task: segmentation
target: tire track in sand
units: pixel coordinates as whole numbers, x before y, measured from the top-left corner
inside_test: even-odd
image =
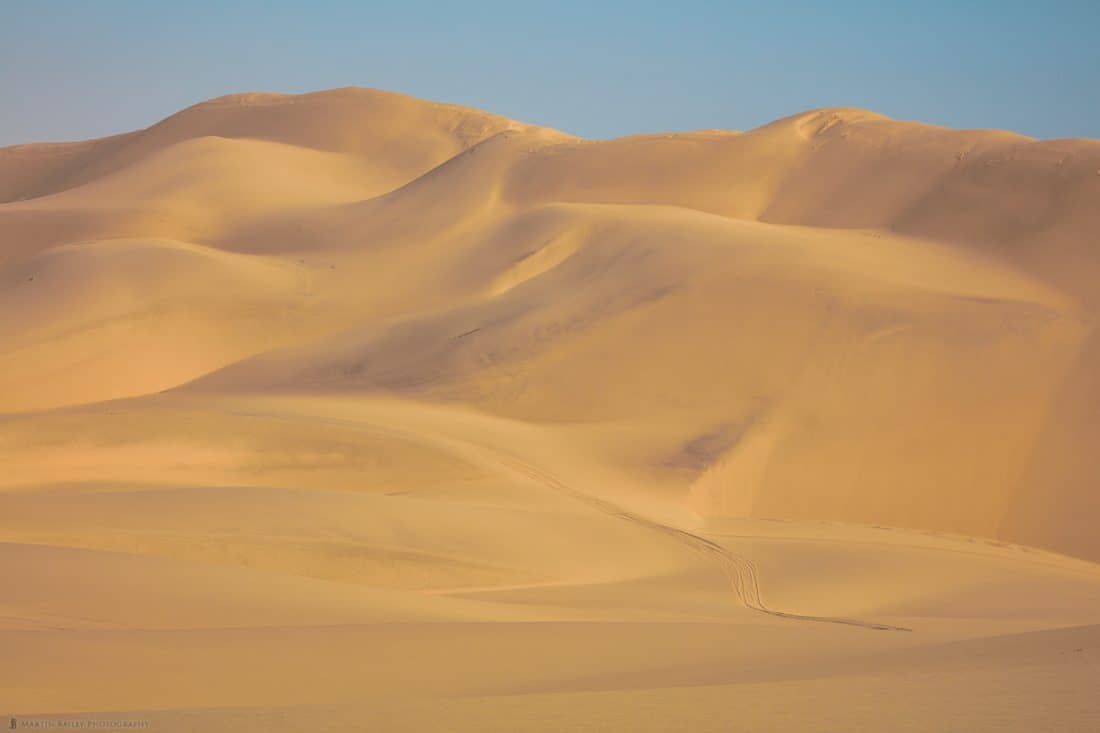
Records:
[[[396,425],[394,421],[387,421],[384,427],[377,425],[371,426],[376,430],[422,440],[430,435],[438,445],[448,446],[459,454],[480,454],[482,459],[502,466],[539,483],[556,492],[588,505],[601,512],[671,538],[712,560],[721,567],[741,603],[749,609],[783,619],[846,625],[881,631],[913,631],[909,628],[840,617],[818,616],[779,611],[768,607],[761,597],[758,568],[752,561],[701,535],[643,517],[615,504],[570,487],[550,472],[535,466],[504,450],[450,435],[445,431]],[[302,421],[304,416],[278,412],[240,410],[235,413],[254,417],[263,416]],[[311,415],[310,420],[362,429],[367,426],[358,421]]]
[[[783,619],[846,625],[881,631],[913,631],[909,628],[840,617],[807,615],[776,610],[767,606],[762,598],[759,579],[759,570],[753,561],[701,535],[640,516],[613,503],[574,489],[549,472],[509,455],[492,451],[500,462],[509,468],[548,487],[609,515],[672,538],[713,561],[721,567],[741,603],[749,609]]]

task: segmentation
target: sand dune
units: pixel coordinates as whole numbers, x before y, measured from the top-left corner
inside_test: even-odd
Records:
[[[437,729],[443,719],[455,730],[863,730],[1083,730],[1100,715],[1093,694],[1100,612],[1100,517],[1094,449],[1100,438],[1096,283],[1100,274],[1100,140],[1035,140],[1003,131],[937,129],[847,107],[804,112],[747,132],[705,131],[595,141],[461,107],[371,90],[343,89],[304,95],[242,94],[200,103],[146,129],[99,140],[0,148],[0,560],[6,589],[0,597],[1,696],[13,714],[142,718],[166,730]]]

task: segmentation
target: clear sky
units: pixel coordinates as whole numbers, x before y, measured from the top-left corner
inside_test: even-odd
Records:
[[[436,100],[455,102],[592,137],[699,128],[746,129],[808,108],[839,105],[865,107],[891,116],[959,127],[1000,127],[1039,137],[1100,136],[1100,0],[871,2],[840,0],[829,2],[580,1],[354,2],[203,1],[38,0],[4,3],[0,24],[0,144],[93,137],[143,127],[197,101],[228,93],[247,91],[298,92],[352,85],[389,89]]]

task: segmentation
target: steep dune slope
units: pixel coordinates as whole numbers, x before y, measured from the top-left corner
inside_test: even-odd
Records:
[[[260,351],[287,343],[291,333],[306,334],[309,276],[302,267],[224,252],[176,240],[150,239],[111,239],[58,246],[0,269],[0,339],[0,391],[3,410],[60,405],[156,391]],[[273,322],[283,325],[278,332],[263,327]]]
[[[381,392],[463,403],[531,421],[613,421],[676,425],[633,459],[636,472],[658,483],[678,450],[714,436],[692,491],[692,506],[704,516],[751,516],[830,519],[922,527],[1022,539],[1016,531],[1005,534],[1000,518],[1015,505],[1043,421],[1051,420],[1050,402],[1078,361],[1087,327],[1072,302],[1042,284],[988,261],[927,242],[746,224],[675,209],[569,206],[522,217],[485,248],[497,257],[509,248],[530,253],[492,279],[487,292],[464,307],[361,331],[341,332],[313,346],[265,355],[198,381],[187,390]]]
[[[304,96],[240,95],[198,105],[142,132],[68,147],[91,150],[83,159],[67,147],[63,167],[60,148],[49,147],[39,167],[29,147],[4,150],[3,174],[25,182],[62,166],[51,185],[37,188],[37,197],[0,205],[0,266],[4,267],[6,315],[12,325],[4,348],[6,368],[0,404],[5,409],[24,409],[146,393],[170,387],[244,357],[303,336],[346,327],[354,319],[369,318],[378,297],[350,284],[357,276],[351,271],[336,273],[336,257],[319,260],[317,243],[309,242],[310,255],[251,260],[259,271],[284,273],[278,285],[263,275],[257,284],[245,268],[231,266],[226,277],[179,266],[179,254],[204,252],[208,263],[229,263],[224,250],[276,250],[266,223],[299,211],[323,212],[383,194],[484,138],[508,129],[518,132],[537,129],[472,110],[368,90],[338,90]],[[144,242],[169,242],[163,257],[151,257]],[[431,298],[416,291],[404,294],[405,300],[428,302]],[[20,389],[32,375],[43,386],[34,390]],[[335,279],[344,284],[335,288],[317,284]]]
[[[1062,284],[1072,284],[1079,295],[1090,295],[1095,278],[1097,254],[1087,248],[1088,237],[1100,227],[1100,142],[1093,140],[1037,141],[1007,132],[956,130],[896,121],[862,110],[832,108],[792,116],[746,133],[711,132],[633,137],[603,142],[577,142],[546,148],[520,161],[509,174],[509,193],[521,202],[560,201],[677,205],[731,217],[810,226],[892,229],[903,233],[947,241],[1000,254]]]
[[[299,95],[257,93],[229,95],[195,105],[146,129],[109,138],[76,143],[29,145],[0,149],[0,201],[35,198],[75,187],[133,164],[154,153],[179,142],[202,137],[244,138],[269,141],[368,159],[378,175],[396,186],[498,131],[527,127],[509,119],[458,106],[433,103],[394,93],[376,90],[349,88]]]
[[[275,143],[214,137],[198,137],[165,147],[134,164],[64,192],[0,207],[0,227],[13,244],[2,256],[6,260],[77,240],[125,236],[153,236],[203,242],[221,234],[225,229],[273,213],[357,200],[389,186],[383,175],[363,160]]]
[[[265,94],[234,95],[198,104],[140,132],[81,143],[19,146],[0,150],[0,183],[10,190],[0,201],[0,233],[6,242],[4,257],[74,240],[121,236],[157,236],[204,242],[263,213],[364,199],[395,189],[480,141],[506,130],[534,130],[531,126],[457,106],[437,104],[376,90],[347,89],[297,96]]]

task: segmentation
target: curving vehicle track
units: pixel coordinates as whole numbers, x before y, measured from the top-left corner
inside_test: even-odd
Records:
[[[538,467],[503,449],[457,436],[450,430],[442,429],[434,420],[430,427],[423,424],[399,426],[391,419],[379,424],[312,414],[307,417],[294,411],[234,410],[240,415],[275,417],[282,419],[314,421],[385,432],[419,440],[429,439],[438,445],[468,457],[479,457],[484,463],[495,464],[606,514],[672,539],[711,560],[722,569],[738,599],[746,608],[783,619],[822,623],[840,624],[881,631],[913,631],[909,628],[842,617],[808,615],[776,610],[767,606],[762,597],[758,569],[753,561],[702,535],[644,517],[614,503],[573,488],[549,471]],[[386,413],[391,418],[397,415]]]
[[[718,543],[698,534],[649,519],[631,512],[613,503],[584,493],[570,487],[551,473],[514,457],[497,453],[497,457],[511,469],[607,514],[670,537],[713,560],[722,568],[741,603],[749,609],[784,619],[848,625],[883,631],[913,631],[910,628],[841,617],[806,615],[772,609],[765,604],[761,595],[758,569],[754,562]]]

